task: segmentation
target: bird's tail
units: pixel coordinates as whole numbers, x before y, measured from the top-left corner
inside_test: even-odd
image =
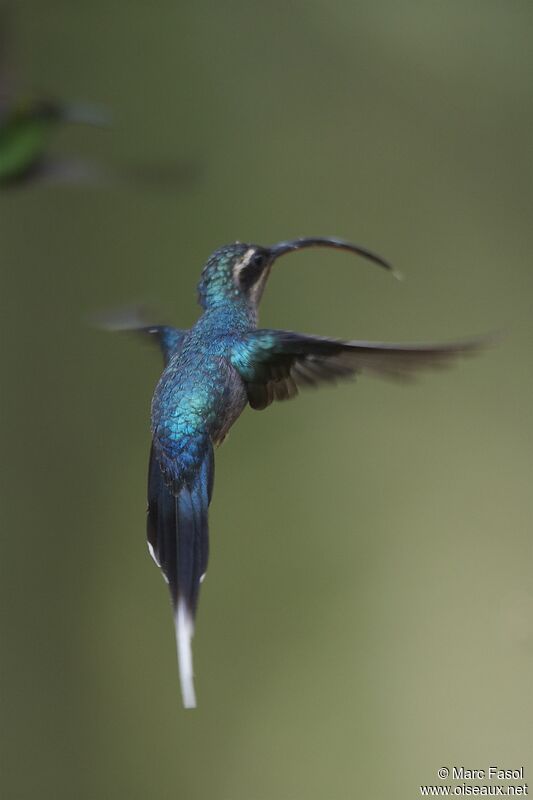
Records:
[[[160,567],[169,585],[173,605],[181,688],[184,706],[188,708],[196,707],[196,701],[193,676],[192,641],[200,585],[207,569],[208,553],[208,508],[212,492],[214,469],[213,447],[209,438],[205,437],[198,445],[200,467],[174,491],[166,485],[157,458],[152,450],[150,462],[148,517],[148,541],[153,556]]]

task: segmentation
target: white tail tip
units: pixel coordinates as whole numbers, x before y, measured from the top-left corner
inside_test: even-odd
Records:
[[[181,597],[178,601],[175,617],[176,640],[181,690],[183,702],[185,708],[196,708],[196,698],[194,686],[194,681],[192,651],[192,639],[194,631],[194,621],[191,613],[187,608],[184,601]]]

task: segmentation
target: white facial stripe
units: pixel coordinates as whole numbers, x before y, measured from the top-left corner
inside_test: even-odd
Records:
[[[233,269],[233,274],[234,280],[237,280],[242,270],[247,267],[251,259],[256,251],[254,248],[249,248],[244,254],[240,261],[236,262]]]
[[[262,295],[265,284],[270,271],[269,267],[262,272],[258,281],[252,286],[250,291],[249,296],[253,303],[258,303]]]

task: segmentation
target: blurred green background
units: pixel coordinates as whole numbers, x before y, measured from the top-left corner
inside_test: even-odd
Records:
[[[532,389],[532,7],[528,0],[452,2],[313,0],[216,3],[36,0],[14,3],[15,64],[24,85],[109,107],[116,123],[110,132],[69,128],[56,138],[55,149],[113,163],[184,159],[201,167],[192,185],[165,192],[85,187],[30,187],[0,194],[3,403],[2,644],[2,797],[222,800],[414,799],[442,765],[523,767],[533,782],[533,568],[531,479]],[[199,709],[181,710],[168,592],[145,546],[145,486],[151,392],[161,369],[158,354],[135,340],[96,332],[82,322],[89,312],[142,300],[160,305],[183,328],[196,318],[195,287],[203,262],[215,247],[237,239],[266,243],[301,235],[339,235],[375,248],[407,275],[403,284],[342,253],[306,252],[276,267],[262,305],[262,323],[316,334],[386,340],[439,340],[506,328],[505,341],[482,356],[404,387],[368,379],[306,395],[260,414],[247,410],[217,456],[210,569],[202,595],[194,646]]]

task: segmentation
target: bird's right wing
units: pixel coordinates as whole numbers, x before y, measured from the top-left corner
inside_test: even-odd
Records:
[[[98,327],[108,331],[129,332],[134,332],[151,338],[158,343],[163,355],[165,366],[167,365],[171,357],[180,351],[184,337],[187,331],[166,325],[153,325],[148,323],[149,315],[144,307],[134,306],[95,315],[92,319]]]
[[[357,341],[343,341],[304,335],[288,331],[261,329],[251,332],[241,339],[234,349],[231,361],[245,382],[250,406],[255,409],[262,410],[275,400],[285,400],[294,397],[302,387],[331,383],[366,372],[390,378],[407,379],[418,371],[447,365],[459,356],[475,353],[488,343],[488,337],[441,344],[394,344]]]

